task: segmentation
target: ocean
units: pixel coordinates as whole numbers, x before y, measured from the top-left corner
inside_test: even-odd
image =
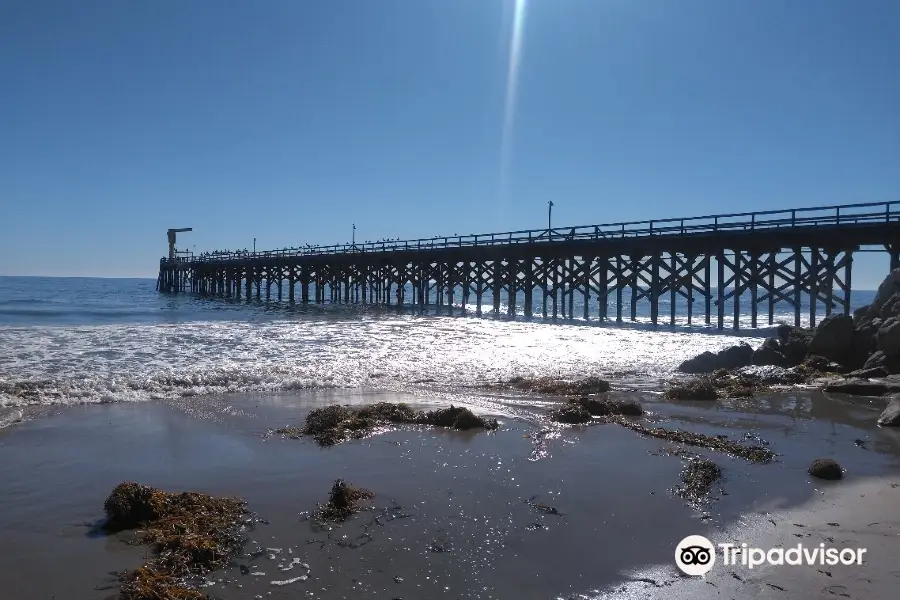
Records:
[[[750,330],[750,313],[741,315],[741,331],[730,330],[731,302],[725,332],[702,326],[702,315],[688,327],[685,306],[678,306],[678,324],[650,326],[647,301],[638,303],[638,321],[621,324],[584,321],[580,297],[575,300],[575,319],[509,318],[502,298],[500,317],[492,317],[490,295],[483,302],[484,315],[476,318],[473,304],[464,317],[458,304],[455,316],[447,316],[447,307],[431,307],[423,314],[411,308],[346,305],[294,305],[284,302],[202,299],[186,294],[174,296],[156,293],[154,279],[0,277],[0,407],[9,419],[19,417],[21,407],[132,401],[243,392],[271,392],[315,388],[371,388],[487,402],[481,385],[515,376],[608,376],[650,386],[673,373],[680,361],[706,350],[717,350],[741,339],[755,345],[770,334],[765,315],[758,321],[766,327]],[[793,322],[792,307],[778,304],[776,321]],[[870,302],[873,291],[854,291],[854,308]],[[661,320],[668,319],[668,304],[660,303]],[[626,319],[631,307],[626,291],[623,302]]]

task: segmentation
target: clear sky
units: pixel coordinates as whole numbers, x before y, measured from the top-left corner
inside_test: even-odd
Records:
[[[155,276],[169,227],[195,227],[179,245],[201,249],[267,247],[347,242],[355,221],[358,240],[432,236],[545,227],[547,200],[554,200],[554,226],[750,210],[900,199],[900,1],[896,0],[299,0],[234,1],[0,0],[0,274]],[[854,274],[855,285],[872,285],[887,263],[862,260]]]

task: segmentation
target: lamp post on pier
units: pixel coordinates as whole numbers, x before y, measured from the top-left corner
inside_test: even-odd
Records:
[[[253,253],[255,256],[256,252],[256,239],[254,236],[253,241]]]
[[[355,222],[352,226],[352,247],[355,248],[355,233],[356,229]]]
[[[553,201],[551,199],[548,203],[548,241],[552,236],[552,227],[551,223],[552,219],[552,209],[554,205]]]

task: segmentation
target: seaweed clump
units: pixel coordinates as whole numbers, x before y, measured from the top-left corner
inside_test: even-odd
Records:
[[[632,400],[617,400],[588,396],[570,399],[567,404],[551,412],[549,418],[558,422],[574,424],[591,422],[593,416],[608,416],[612,415],[641,416],[644,411],[639,402]]]
[[[208,600],[209,596],[194,588],[186,585],[176,578],[147,566],[143,566],[133,571],[128,572],[121,576],[120,598],[124,600]]]
[[[522,391],[551,395],[578,396],[608,392],[611,386],[609,382],[599,377],[592,376],[580,380],[570,381],[561,380],[548,377],[533,378],[515,377],[507,381],[491,386]]]
[[[374,498],[374,493],[364,488],[352,486],[341,479],[337,479],[334,484],[329,494],[329,501],[324,505],[319,505],[315,514],[319,520],[330,522],[342,522],[361,509],[360,505],[362,501]]]
[[[742,372],[733,374],[723,368],[711,374],[674,383],[664,393],[665,397],[671,400],[698,401],[712,401],[723,398],[748,398],[759,392],[764,392],[769,389],[758,374]]]
[[[451,405],[449,408],[439,409],[430,411],[417,415],[415,423],[452,428],[458,430],[465,430],[479,428],[491,430],[498,428],[498,422],[494,419],[485,419],[476,415],[466,408]]]
[[[673,492],[692,503],[697,504],[708,498],[709,493],[713,484],[720,479],[722,472],[721,467],[711,460],[704,458],[696,458],[689,461],[681,473],[681,480],[684,485],[676,487]]]
[[[104,528],[111,532],[140,528],[134,542],[151,546],[153,556],[148,565],[121,575],[120,597],[126,600],[191,600],[207,597],[187,584],[186,580],[222,568],[240,548],[238,529],[247,511],[244,502],[235,498],[219,498],[196,492],[171,493],[133,482],[125,482],[116,486],[103,505],[108,518]]]
[[[580,424],[589,422],[593,419],[591,413],[581,405],[573,403],[569,403],[552,411],[550,415],[551,420],[562,423],[573,424]]]
[[[491,430],[498,428],[496,419],[486,419],[476,415],[466,408],[452,406],[426,412],[413,410],[409,405],[402,403],[379,402],[374,404],[357,407],[333,405],[313,410],[308,414],[303,428],[289,427],[274,430],[275,432],[295,438],[305,435],[313,437],[321,446],[334,445],[350,439],[359,439],[370,434],[377,428],[392,424],[410,424],[440,426],[461,430],[480,428]]]
[[[701,377],[677,383],[669,387],[664,393],[665,397],[671,400],[686,400],[713,401],[719,398],[717,388],[712,379],[708,377]]]
[[[615,422],[640,434],[690,446],[703,447],[758,463],[768,463],[775,459],[775,453],[766,447],[757,445],[745,445],[734,441],[728,440],[726,436],[710,436],[679,429],[672,430],[660,427],[647,427],[640,423],[628,420],[620,416],[613,415],[606,418],[610,422]]]

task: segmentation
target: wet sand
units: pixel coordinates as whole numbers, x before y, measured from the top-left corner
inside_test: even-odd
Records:
[[[257,525],[242,556],[205,591],[224,600],[251,598],[567,598],[619,589],[636,597],[731,597],[783,591],[713,570],[704,581],[679,578],[672,559],[675,544],[688,534],[703,534],[712,539],[739,534],[793,542],[790,520],[804,518],[810,532],[822,533],[828,521],[841,522],[848,540],[872,532],[859,521],[887,523],[877,539],[866,538],[872,569],[865,588],[845,580],[855,574],[833,572],[828,584],[846,586],[852,597],[880,597],[896,575],[879,569],[900,547],[890,535],[895,523],[891,482],[900,482],[900,431],[874,427],[883,400],[828,397],[819,392],[791,391],[734,402],[669,404],[646,392],[636,393],[662,425],[716,434],[761,436],[780,456],[776,464],[756,465],[700,449],[692,449],[720,463],[725,475],[708,508],[697,510],[669,492],[678,482],[683,460],[662,451],[663,440],[645,439],[615,424],[557,429],[526,412],[521,401],[509,400],[515,420],[498,411],[504,428],[494,433],[405,428],[323,450],[310,441],[263,436],[271,428],[300,423],[309,409],[332,403],[356,403],[383,400],[417,402],[413,397],[362,391],[319,391],[270,396],[197,397],[174,401],[75,407],[0,431],[0,541],[14,550],[0,557],[5,599],[64,598],[83,600],[109,597],[109,572],[137,566],[146,552],[117,538],[92,535],[90,524],[101,520],[103,500],[115,484],[128,479],[167,489],[241,496],[268,524]],[[338,477],[376,492],[374,508],[333,531],[321,531],[305,518]],[[848,470],[845,480],[835,483],[812,482],[804,470],[816,457],[834,457]],[[791,594],[817,598],[822,589],[812,572],[799,577],[781,572],[771,576],[791,578]],[[304,566],[282,571],[296,558],[309,566],[309,579],[280,586],[271,584],[308,573]],[[561,515],[545,514],[528,503],[529,499],[557,508]],[[865,487],[865,509],[850,500]]]

